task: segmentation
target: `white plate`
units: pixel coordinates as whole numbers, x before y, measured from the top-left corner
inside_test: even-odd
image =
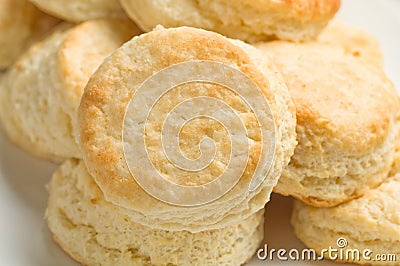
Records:
[[[0,205],[1,209],[0,220],[0,265],[15,266],[50,266],[77,265],[54,244],[43,218],[46,205],[47,195],[45,186],[56,166],[36,159],[15,147],[0,132]],[[339,16],[345,21],[352,25],[366,29],[378,37],[381,43],[385,56],[385,69],[397,88],[400,88],[400,0],[343,0],[343,6]],[[305,247],[295,237],[289,224],[292,199],[274,195],[272,201],[267,205],[266,220],[266,235],[265,242],[270,248],[301,249]],[[321,264],[338,265],[331,262],[303,262],[261,261],[255,258],[248,264],[253,266],[260,265],[281,265],[285,264],[310,265]]]

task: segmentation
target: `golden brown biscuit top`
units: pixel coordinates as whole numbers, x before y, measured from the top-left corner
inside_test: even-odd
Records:
[[[395,88],[382,71],[366,62],[347,54],[341,48],[317,43],[297,44],[279,41],[263,44],[256,46],[272,56],[285,77],[289,89],[296,104],[298,125],[306,128],[310,138],[319,137],[329,141],[335,148],[352,153],[361,153],[373,149],[385,140],[387,135],[391,129],[392,121],[396,118],[399,107],[399,102]]]
[[[328,44],[337,45],[344,48],[347,53],[351,54],[356,57],[361,57],[368,60],[372,63],[374,63],[378,66],[383,66],[383,56],[379,42],[373,35],[361,29],[352,27],[338,20],[333,20],[327,27],[318,37],[319,42]]]
[[[126,19],[101,19],[84,22],[69,30],[68,33],[61,43],[57,58],[60,71],[59,75],[65,83],[66,87],[74,90],[68,96],[73,98],[73,102],[79,102],[85,85],[90,77],[100,64],[102,59],[105,58],[121,45],[135,35],[141,32],[133,23]],[[64,91],[68,95],[69,91]]]
[[[255,8],[273,10],[279,11],[288,15],[298,16],[315,20],[317,20],[321,17],[330,16],[336,13],[339,9],[341,4],[341,0],[243,0],[239,1],[233,1],[233,3],[239,3],[242,5],[247,5],[251,6]]]
[[[275,96],[269,86],[269,82],[253,63],[246,52],[221,35],[203,30],[185,27],[173,29],[161,29],[136,37],[126,44],[105,61],[88,83],[80,107],[81,146],[84,152],[84,156],[90,172],[99,184],[110,201],[129,208],[142,209],[148,212],[165,208],[179,210],[176,206],[167,205],[148,196],[139,186],[132,177],[124,159],[122,137],[122,130],[125,111],[129,102],[139,85],[156,72],[174,64],[196,60],[216,61],[238,68],[254,81],[262,91],[274,113],[276,109]],[[192,128],[182,129],[181,144],[182,152],[188,154],[193,153],[194,159],[198,154],[189,147],[203,136],[214,136],[222,151],[216,154],[216,164],[212,165],[208,174],[191,176],[179,176],[176,171],[172,170],[165,166],[168,162],[162,160],[159,156],[161,151],[158,145],[161,125],[157,112],[161,115],[168,113],[176,100],[185,100],[186,96],[193,97],[200,93],[212,98],[221,99],[235,108],[249,129],[251,140],[250,160],[246,169],[238,184],[228,194],[235,193],[248,188],[252,172],[257,164],[260,147],[259,133],[255,121],[251,116],[251,112],[242,105],[239,98],[219,86],[214,85],[198,87],[185,84],[179,93],[172,92],[160,101],[159,110],[154,109],[154,116],[149,118],[150,123],[145,134],[146,140],[149,147],[149,156],[155,163],[156,167],[174,182],[182,185],[203,184],[213,180],[225,167],[224,155],[230,149],[225,149],[227,139],[223,137],[224,129],[217,124],[196,122],[192,124]]]

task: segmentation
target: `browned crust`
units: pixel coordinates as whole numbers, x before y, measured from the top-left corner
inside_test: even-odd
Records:
[[[102,65],[88,84],[82,99],[79,113],[80,133],[80,142],[89,171],[106,195],[106,199],[126,208],[146,211],[165,208],[179,210],[179,207],[168,205],[148,196],[137,184],[128,171],[120,144],[122,123],[125,110],[135,84],[130,83],[130,90],[119,85],[126,80],[124,75],[136,76],[138,85],[156,71],[177,63],[195,60],[207,60],[216,61],[230,65],[234,64],[245,73],[261,88],[271,107],[273,114],[277,109],[275,95],[269,88],[268,82],[244,51],[233,44],[227,39],[218,34],[193,28],[182,27],[176,29],[158,30],[139,37],[126,44]],[[141,66],[136,56],[143,48],[155,55],[151,71]],[[250,177],[245,175],[234,189],[227,194],[235,193],[247,186]],[[133,65],[123,65],[120,61],[130,52],[129,60]],[[117,78],[115,72],[119,68]],[[139,203],[137,199],[143,199]]]
[[[370,151],[383,143],[389,134],[393,121],[398,114],[400,103],[393,85],[382,71],[373,65],[345,53],[344,49],[330,45],[314,42],[298,44],[281,41],[276,41],[264,44],[260,43],[256,46],[269,55],[274,57],[275,62],[286,78],[289,90],[295,102],[298,126],[304,126],[309,131],[321,139],[330,139],[339,143],[334,147],[346,154],[363,154]],[[327,71],[327,66],[318,67],[317,64],[327,64],[335,75],[346,76],[346,84],[326,82],[333,79]],[[297,67],[298,71],[293,66]]]
[[[269,9],[281,14],[291,17],[296,18],[302,23],[309,21],[313,21],[317,22],[325,20],[327,21],[335,15],[338,11],[341,5],[341,0],[294,0],[272,1],[259,0],[257,1],[248,0],[245,2],[253,2],[253,7],[257,7],[263,8],[263,6],[269,6],[268,10]]]

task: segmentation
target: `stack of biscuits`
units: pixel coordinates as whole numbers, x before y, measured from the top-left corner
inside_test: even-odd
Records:
[[[3,130],[12,142],[37,157],[61,164],[50,180],[48,207],[45,217],[55,242],[74,259],[84,265],[243,265],[253,257],[264,237],[264,208],[273,192],[296,198],[291,220],[296,234],[307,246],[319,251],[333,245],[338,237],[345,237],[349,242],[348,249],[357,248],[400,255],[400,202],[396,194],[400,185],[400,101],[396,90],[383,71],[383,57],[377,40],[367,32],[352,28],[333,18],[339,9],[341,0],[248,1],[244,0],[163,0],[0,0],[0,68],[4,70],[0,85],[0,120]],[[219,72],[220,68],[212,69],[215,64],[243,74],[256,87],[267,108],[259,121],[250,99],[254,96],[235,76]],[[200,170],[194,171],[181,168],[166,155],[166,149],[177,151],[191,163],[212,151],[212,161]],[[217,179],[232,180],[236,174],[238,178],[225,193],[200,204],[174,204],[162,199],[167,196],[177,202],[195,202],[210,195],[207,185],[226,187]],[[207,77],[221,82],[182,82],[171,85],[174,80],[185,80],[185,76],[200,77],[203,69],[189,65],[194,62],[208,62]],[[246,134],[238,148],[246,150],[246,160],[231,146],[237,137],[228,131],[237,127],[237,120],[244,126]],[[170,128],[180,134],[177,142],[165,142],[165,120],[178,124],[187,119],[180,129]],[[199,194],[180,194],[158,181],[155,172],[179,188],[203,188]],[[151,99],[159,87],[172,87],[160,96],[149,111],[146,101]],[[159,79],[153,78],[156,74],[177,66],[185,66]],[[182,102],[190,105],[182,115],[173,115]],[[240,95],[223,85],[222,80],[244,92]],[[133,97],[143,97],[139,105],[132,107]],[[273,139],[265,157],[266,137]],[[222,103],[226,108],[213,109],[213,104]],[[267,171],[257,171],[267,160]],[[148,191],[158,191],[163,197],[158,197]],[[142,145],[146,146],[146,156],[141,153]],[[354,263],[380,263],[360,260]],[[207,115],[196,115],[206,110]]]

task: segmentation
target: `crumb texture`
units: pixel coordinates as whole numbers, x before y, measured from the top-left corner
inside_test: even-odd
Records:
[[[330,246],[336,247],[336,240],[340,237],[346,238],[348,245],[345,249],[357,249],[362,251],[369,248],[373,253],[372,258],[378,254],[393,254],[397,256],[397,261],[367,261],[363,259],[353,262],[359,264],[382,265],[399,265],[400,251],[400,208],[398,198],[398,191],[400,187],[400,175],[396,174],[395,176],[391,177],[376,189],[371,189],[362,197],[336,207],[330,208],[317,208],[305,205],[299,201],[295,202],[292,218],[292,222],[296,234],[306,245],[319,251]]]
[[[218,265],[241,265],[251,259],[263,238],[263,210],[236,224],[225,228],[194,233],[183,231],[175,232],[153,229],[132,222],[129,217],[123,214],[119,208],[104,200],[103,194],[86,171],[84,162],[76,160],[68,160],[56,171],[49,185],[49,200],[46,218],[50,229],[56,242],[69,254],[75,259],[85,265]]]

